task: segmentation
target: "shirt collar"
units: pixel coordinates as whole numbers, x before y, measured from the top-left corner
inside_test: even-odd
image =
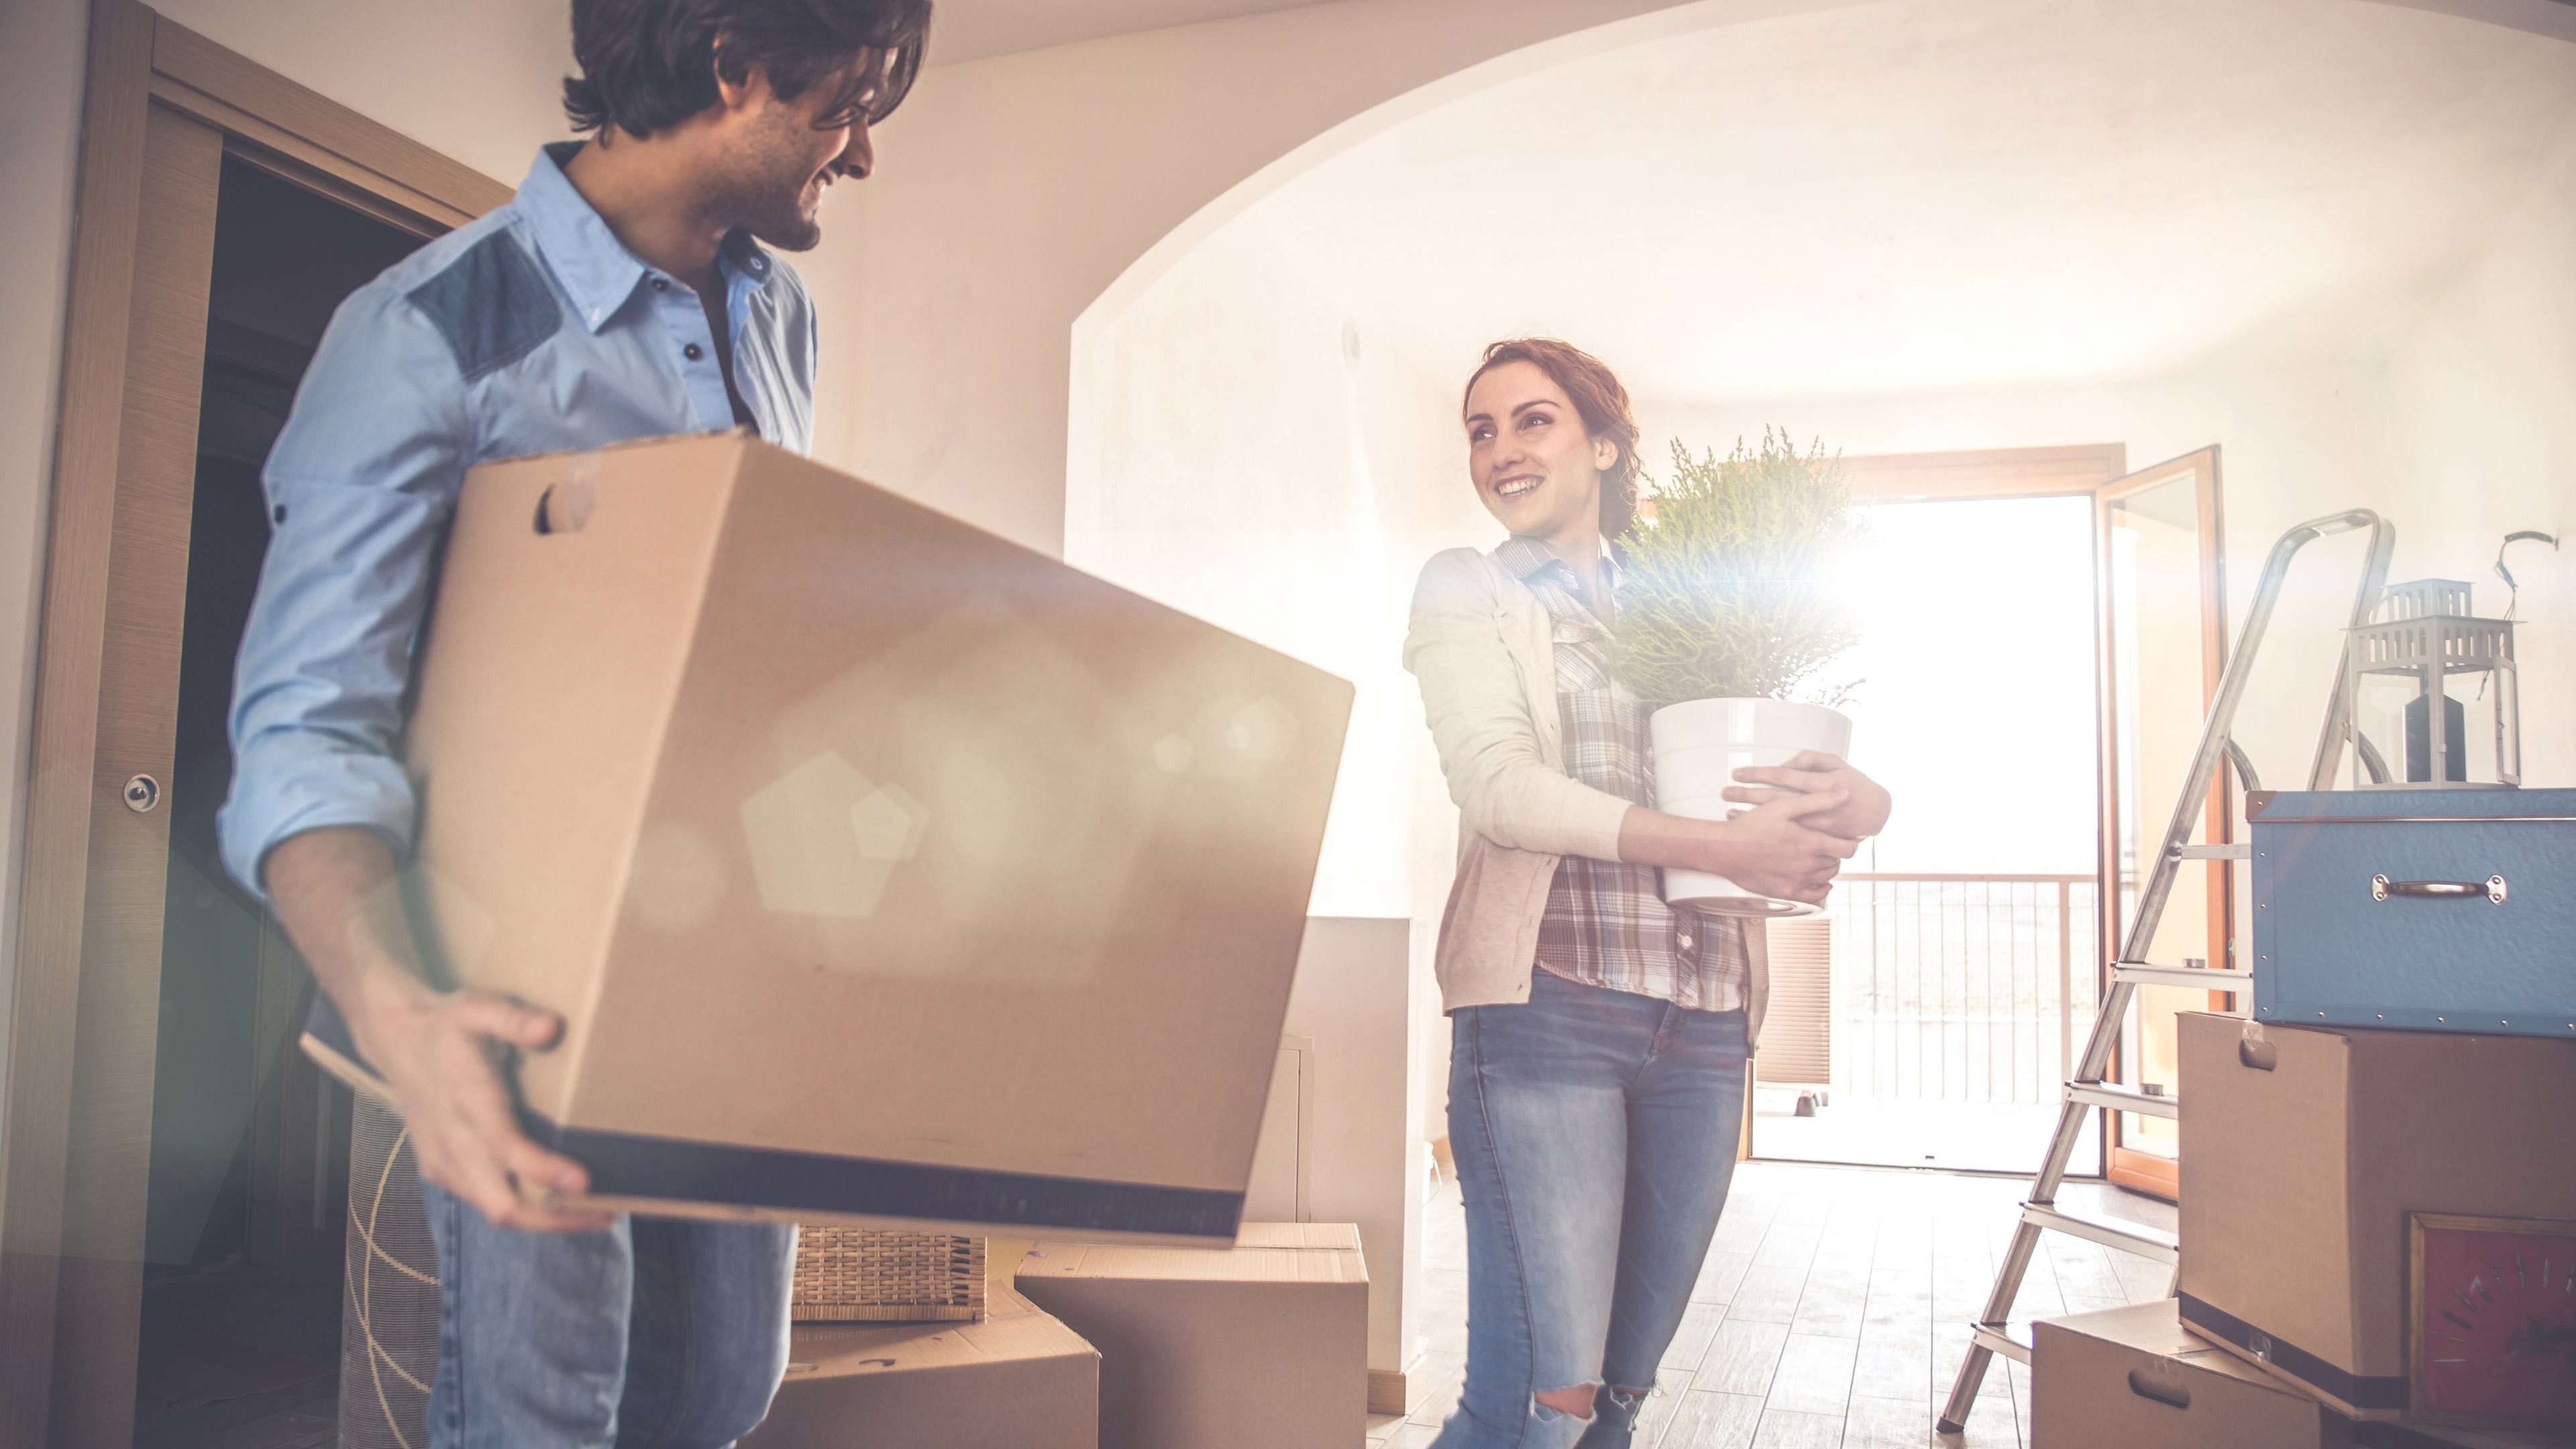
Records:
[[[1543,541],[1527,536],[1513,535],[1496,549],[1495,559],[1517,576],[1525,581],[1553,566],[1565,573],[1571,582],[1571,569]],[[1614,592],[1622,586],[1624,573],[1615,554],[1605,551],[1602,563],[1604,580]]]
[[[586,142],[566,141],[543,146],[517,193],[517,202],[545,258],[563,284],[587,328],[595,334],[615,315],[651,270],[619,241],[597,212],[569,181],[562,169]],[[720,268],[746,277],[756,285],[766,283],[775,264],[764,249],[740,228],[728,233],[719,247]]]

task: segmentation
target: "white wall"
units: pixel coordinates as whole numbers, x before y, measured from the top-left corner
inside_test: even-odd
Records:
[[[1415,355],[1401,305],[1345,295],[1333,264],[1301,251],[1258,198],[1141,264],[1073,327],[1066,557],[1355,679],[1362,698],[1317,895],[1318,912],[1438,915],[1456,824],[1419,722],[1418,697],[1392,654],[1413,569],[1434,547],[1491,541],[1493,529],[1465,485],[1454,392],[1470,359]],[[2288,344],[2257,333],[2163,375],[1949,395],[1642,400],[1649,458],[1674,434],[1719,448],[1772,422],[1854,454],[2122,442],[2136,468],[2216,443],[2222,446],[2232,638],[2274,538],[2296,522],[2358,506],[2378,509],[2398,527],[2397,579],[2436,573],[2479,580],[2482,607],[2504,603],[2486,563],[2509,528],[2567,529],[2576,448],[2576,257],[2563,242],[2576,218],[2576,162],[2561,158],[2536,196],[2505,214],[2475,261]],[[2346,537],[2309,546],[2278,612],[2236,731],[2270,786],[2302,784],[2324,711],[2362,546]],[[2526,778],[2576,785],[2576,666],[2567,554],[2521,547]]]
[[[16,278],[0,292],[0,333],[14,342],[0,352],[0,762],[0,923],[0,1008],[12,1000],[28,735],[64,311],[68,282],[72,204],[88,11],[86,0],[13,0],[0,8],[0,135],[9,139],[0,149],[0,253],[15,260]],[[0,1009],[0,1081],[5,1084],[10,1036],[5,1009]]]
[[[1466,68],[1608,21],[1669,8],[1672,0],[1346,0],[1342,2],[933,68],[880,137],[881,170],[861,196],[864,218],[855,319],[862,353],[842,395],[855,416],[858,471],[1028,544],[1053,552],[1062,540],[1070,341],[1075,319],[1160,240],[1248,178],[1347,120],[1400,96],[1396,110],[1433,103],[1437,93],[1416,91]],[[1818,8],[1819,0],[1712,0],[1727,14]],[[1300,163],[1330,150],[1330,140],[1300,153]]]
[[[2490,568],[2504,533],[2525,527],[2564,535],[2576,518],[2576,272],[2564,229],[2576,223],[2576,164],[2563,164],[2471,265],[2426,297],[2417,315],[2389,317],[2381,345],[2338,354],[2224,356],[2172,377],[1974,396],[1752,401],[1647,407],[1649,436],[1670,432],[1720,444],[1774,421],[1854,454],[2123,441],[2134,469],[2217,442],[2221,447],[2231,637],[2242,624],[2268,549],[2294,523],[2358,506],[2379,510],[2397,529],[2392,580],[2437,576],[2473,581],[2480,612],[2502,612],[2507,595]],[[2312,543],[2302,554],[2251,679],[2237,730],[2268,786],[2299,786],[2315,746],[2361,545],[2357,536]],[[2509,559],[2523,585],[2517,642],[2522,674],[2526,782],[2576,787],[2576,553],[2524,544]]]
[[[1411,977],[1412,923],[1402,919],[1316,919],[1309,919],[1283,1032],[1314,1041],[1315,1086],[1309,1207],[1311,1221],[1358,1224],[1370,1279],[1369,1367],[1378,1372],[1403,1373],[1422,1352],[1421,1241],[1424,1178],[1420,1168],[1420,1097],[1409,1089],[1423,1033],[1434,1019],[1417,1014]]]
[[[2394,459],[2404,481],[2406,576],[2434,575],[2473,581],[2480,613],[2501,614],[2510,595],[2491,567],[2505,533],[2534,528],[2562,539],[2558,552],[2538,543],[2517,543],[2505,561],[2520,586],[2516,644],[2521,673],[2526,782],[2537,785],[2576,787],[2576,316],[2576,140],[2571,142],[2552,175],[2502,224],[2492,247],[2450,284],[2400,338],[2387,364],[2387,383],[2394,407]]]
[[[1086,440],[1071,464],[1085,504],[1066,534],[1068,561],[1352,680],[1359,690],[1312,908],[1321,916],[1419,915],[1420,856],[1436,856],[1437,890],[1445,892],[1451,839],[1418,840],[1411,806],[1428,752],[1417,692],[1399,665],[1406,597],[1425,548],[1426,479],[1455,471],[1442,387],[1411,369],[1397,349],[1371,345],[1368,331],[1257,224],[1224,229],[1114,318],[1082,336],[1074,378]],[[1441,494],[1479,513],[1463,485]]]

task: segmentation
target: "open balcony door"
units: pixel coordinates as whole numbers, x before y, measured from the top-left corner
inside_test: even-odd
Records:
[[[2226,665],[2226,619],[2222,571],[2219,448],[2213,446],[2100,485],[2096,490],[2098,664],[2101,731],[2101,962],[2119,950],[2174,800],[2189,771],[2197,737]],[[2233,965],[2232,875],[2225,861],[2183,867],[2144,959],[2166,965],[2198,957],[2213,966]],[[2225,1007],[2227,994],[2147,986],[2121,1039],[2114,1075],[2123,1082],[2175,1091],[2176,1020],[2181,1012]],[[2169,1199],[2177,1197],[2179,1144],[2173,1120],[2115,1113],[2104,1167],[2111,1181]],[[2229,770],[2223,762],[2206,800],[2203,843],[2228,843],[2233,827]]]

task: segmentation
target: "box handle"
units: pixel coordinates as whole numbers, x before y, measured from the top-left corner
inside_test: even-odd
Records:
[[[2128,1376],[2129,1386],[2134,1395],[2179,1409],[2188,1410],[2191,1402],[2191,1396],[2187,1388],[2177,1384],[2163,1383],[2149,1377],[2145,1369],[2132,1369]]]
[[[2277,1069],[2278,1049],[2269,1040],[2262,1023],[2248,1022],[2241,1031],[2238,1052],[2240,1064],[2253,1070],[2270,1071]]]
[[[547,487],[539,501],[534,522],[535,532],[541,536],[577,533],[585,527],[595,506],[599,466],[596,453],[585,453],[569,459],[563,480]]]
[[[2395,897],[2434,899],[2468,899],[2482,896],[2492,904],[2503,904],[2507,899],[2507,881],[2500,875],[2491,875],[2485,882],[2405,881],[2392,882],[2385,874],[2375,874],[2371,879],[2372,900],[2383,902]]]

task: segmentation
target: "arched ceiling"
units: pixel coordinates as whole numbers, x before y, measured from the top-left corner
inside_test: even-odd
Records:
[[[1321,0],[937,0],[929,58],[933,64],[959,63],[1005,54],[1148,30],[1301,7]]]
[[[2217,349],[2365,344],[2467,259],[2552,168],[2576,164],[2576,44],[2442,14],[2354,0],[1895,0],[1716,28],[1588,57],[1495,86],[1397,124],[1282,186],[1228,224],[1273,227],[1370,328],[1447,372],[1490,337],[1524,330],[1568,334],[1612,359],[1644,397],[1828,395],[1949,389],[2158,374]]]

